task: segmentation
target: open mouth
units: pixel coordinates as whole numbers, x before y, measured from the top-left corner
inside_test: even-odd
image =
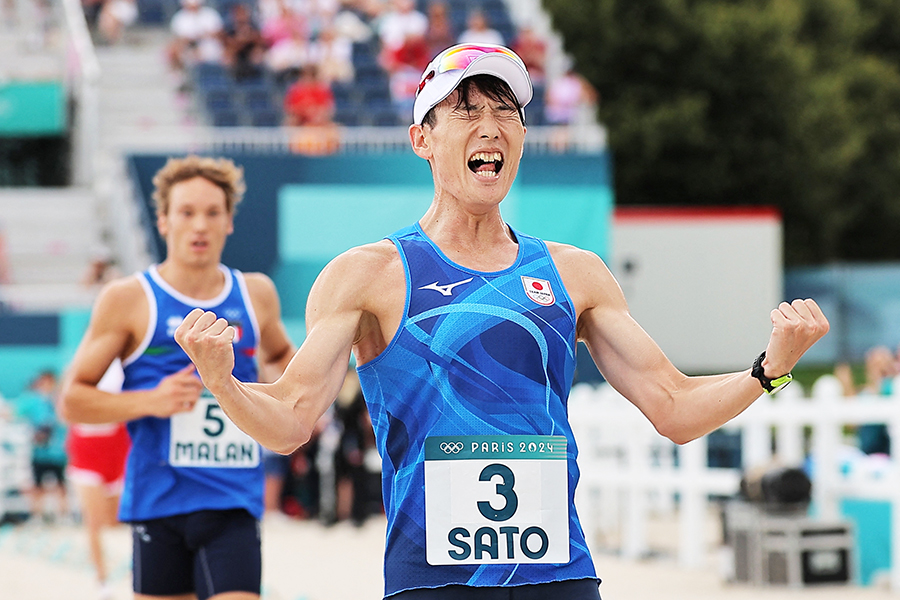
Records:
[[[469,169],[478,176],[487,179],[494,179],[498,177],[504,163],[502,154],[499,152],[479,152],[472,155],[469,159],[467,164]]]

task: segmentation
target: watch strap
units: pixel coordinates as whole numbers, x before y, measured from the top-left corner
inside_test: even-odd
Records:
[[[751,370],[751,375],[758,380],[767,394],[773,394],[779,391],[789,384],[793,379],[792,374],[788,373],[779,377],[772,379],[766,377],[762,364],[766,356],[766,352],[764,351],[754,360]]]

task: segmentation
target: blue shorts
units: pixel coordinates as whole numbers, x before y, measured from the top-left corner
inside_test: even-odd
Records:
[[[461,585],[453,585],[432,589],[420,589],[408,590],[391,596],[389,600],[548,600],[600,600],[598,580],[593,579],[577,579],[539,584],[503,587],[476,587]]]
[[[261,582],[261,548],[259,522],[244,509],[229,510],[209,510],[132,523],[133,553],[133,589],[135,593],[154,596],[167,596],[195,593],[199,600],[204,600],[216,594],[238,591],[260,594]]]

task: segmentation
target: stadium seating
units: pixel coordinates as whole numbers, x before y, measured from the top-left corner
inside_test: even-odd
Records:
[[[264,72],[261,77],[236,81],[222,65],[201,64],[193,68],[190,74],[196,95],[198,108],[206,114],[208,122],[217,126],[245,125],[250,126],[273,126],[282,120],[282,102],[287,87],[287,83],[279,83],[271,73]],[[388,75],[378,62],[380,48],[377,38],[353,44],[352,59],[356,76],[352,82],[331,84],[335,100],[334,121],[345,126],[394,126],[406,124],[409,120],[401,116],[401,111],[392,103]],[[481,9],[486,16],[490,25],[502,34],[506,42],[511,44],[515,36],[515,28],[504,0],[445,0],[449,9],[450,19],[457,31],[465,30],[467,17],[472,9]],[[177,7],[177,0],[139,0],[140,13],[151,19],[161,14],[169,18]],[[543,112],[543,90],[537,87],[533,103],[528,110],[528,125],[538,125],[545,123]],[[231,5],[242,0],[206,0],[226,16]],[[427,10],[427,0],[419,0],[418,6],[423,12]],[[223,97],[231,95],[230,102]]]

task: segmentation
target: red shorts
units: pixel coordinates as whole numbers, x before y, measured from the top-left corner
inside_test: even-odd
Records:
[[[67,471],[67,478],[74,483],[88,485],[105,486],[112,492],[120,492],[124,481],[125,463],[130,446],[130,439],[124,423],[108,425],[70,425],[67,441],[68,464]]]

